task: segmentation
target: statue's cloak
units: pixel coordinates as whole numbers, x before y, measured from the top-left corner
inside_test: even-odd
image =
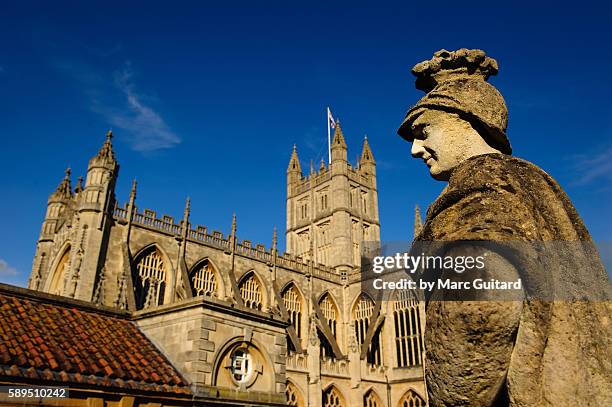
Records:
[[[586,227],[568,197],[555,180],[542,170],[529,162],[502,154],[490,154],[474,157],[460,164],[452,173],[447,187],[429,208],[425,222],[416,240],[420,243],[446,241],[497,242],[498,251],[516,268],[523,283],[527,297],[518,308],[520,315],[517,326],[503,338],[488,339],[475,323],[472,339],[494,342],[507,340],[506,349],[512,354],[503,361],[506,373],[496,388],[489,389],[490,395],[477,403],[458,397],[450,404],[487,405],[481,401],[489,398],[489,405],[535,406],[612,405],[612,355],[610,318],[612,314],[610,282]],[[449,387],[451,382],[465,380],[465,390],[478,379],[467,379],[453,364],[469,364],[478,359],[478,355],[458,354],[457,349],[478,349],[447,346],[453,338],[448,337],[453,325],[467,324],[459,318],[437,315],[431,301],[427,306],[426,350],[428,355],[426,377],[432,405],[450,405],[448,400],[440,402],[436,398],[446,390],[462,392],[461,387]],[[445,370],[434,363],[444,364],[454,373],[443,378],[438,373]],[[434,331],[439,328],[447,332],[441,335]]]

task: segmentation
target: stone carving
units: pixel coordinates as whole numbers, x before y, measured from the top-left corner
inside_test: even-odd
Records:
[[[349,327],[349,350],[351,353],[355,353],[359,352],[359,345],[356,338],[355,333],[355,324],[356,323],[352,322]]]
[[[437,51],[432,59],[413,67],[417,88],[427,93],[409,110],[398,131],[399,135],[412,143],[411,155],[424,160],[433,178],[449,183],[431,206],[415,240],[421,241],[576,242],[582,252],[542,254],[533,261],[525,257],[511,258],[501,254],[490,253],[494,261],[485,270],[491,277],[508,276],[520,277],[526,286],[551,287],[567,296],[562,300],[551,301],[540,298],[510,301],[428,301],[425,338],[426,356],[426,377],[430,406],[472,405],[479,406],[506,405],[517,406],[612,405],[610,389],[612,374],[609,319],[611,315],[610,284],[588,231],[566,194],[550,176],[533,164],[511,156],[512,150],[506,132],[508,116],[503,96],[486,80],[498,71],[497,62],[480,50],[461,49],[453,52]],[[444,298],[444,292],[437,292],[431,298]]]
[[[127,278],[124,270],[118,277],[117,282],[117,297],[115,302],[115,306],[120,309],[124,310],[128,309],[127,290]]]
[[[149,280],[149,287],[147,291],[145,301],[144,308],[148,308],[153,307],[158,305],[157,293],[159,281],[156,277],[151,277]]]
[[[102,305],[104,304],[105,291],[105,287],[106,273],[105,267],[102,267],[99,278],[92,300],[95,304]]]
[[[73,267],[73,273],[71,279],[70,297],[74,298],[76,293],[77,288],[80,276],[80,270],[83,258],[84,252],[80,247],[77,252]]]
[[[309,339],[311,346],[316,347],[320,345],[316,324],[316,316],[313,312],[310,316],[310,326]]]

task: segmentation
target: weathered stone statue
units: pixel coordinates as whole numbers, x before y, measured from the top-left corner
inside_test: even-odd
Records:
[[[507,110],[503,97],[486,79],[498,72],[497,62],[480,50],[461,49],[453,52],[437,51],[431,60],[417,64],[412,71],[416,78],[416,87],[427,93],[407,114],[397,134],[412,142],[412,156],[424,160],[432,177],[449,183],[428,210],[425,222],[415,241],[460,242],[451,252],[470,251],[469,242],[495,241],[509,250],[491,250],[484,276],[501,280],[521,279],[524,286],[521,298],[505,301],[486,291],[469,301],[443,301],[446,292],[434,292],[428,302],[425,338],[428,397],[431,406],[490,406],[499,405],[522,406],[612,406],[612,368],[610,284],[587,229],[567,196],[555,180],[533,164],[511,156],[512,149],[506,133]]]

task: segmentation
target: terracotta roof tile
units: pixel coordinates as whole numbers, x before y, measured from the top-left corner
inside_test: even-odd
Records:
[[[29,298],[0,290],[0,375],[71,383],[86,383],[98,386],[173,393],[190,394],[189,385],[161,353],[132,322],[120,314],[115,315],[58,303],[36,298]]]

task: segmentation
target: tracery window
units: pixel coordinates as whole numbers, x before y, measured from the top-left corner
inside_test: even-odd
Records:
[[[398,290],[397,297],[393,305],[394,309],[393,313],[394,319],[397,367],[405,367],[416,366],[422,364],[422,339],[420,315],[417,300],[411,291],[407,290]]]
[[[64,252],[57,265],[50,284],[48,293],[56,295],[63,295],[64,288],[67,275],[69,267],[70,245]]]
[[[292,382],[288,382],[286,386],[286,397],[288,406],[299,407],[304,407],[303,399],[299,391],[296,386]]]
[[[137,309],[141,309],[147,306],[154,306],[163,304],[166,282],[166,268],[161,254],[157,248],[151,247],[138,256],[136,261],[134,285],[136,305]]]
[[[364,401],[363,403],[364,407],[383,407],[383,403],[373,390],[369,390],[364,396]]]
[[[193,296],[203,296],[216,297],[217,295],[218,285],[216,273],[212,265],[208,260],[204,260],[196,266],[196,268],[192,271],[191,276],[192,288]]]
[[[254,273],[250,273],[243,279],[239,287],[240,294],[244,302],[244,305],[248,307],[253,309],[262,310],[263,304],[263,298],[261,285]]]
[[[282,295],[283,301],[289,315],[289,319],[292,326],[294,327],[297,337],[301,339],[302,315],[301,311],[302,307],[302,297],[297,289],[293,283],[287,288],[286,288]],[[290,341],[288,341],[289,351],[295,351],[294,344]]]
[[[408,390],[404,395],[400,401],[398,407],[426,407],[426,404],[425,400],[412,390]]]
[[[374,302],[366,295],[362,293],[354,306],[353,313],[354,326],[357,343],[361,346],[365,341],[369,325],[372,323],[371,319],[374,308]],[[372,365],[378,366],[382,365],[382,358],[380,334],[381,326],[375,333],[368,348],[367,356],[366,358],[368,363]]]
[[[323,407],[344,407],[344,401],[342,396],[335,387],[332,386],[323,392],[323,404],[322,402]]]
[[[327,292],[318,303],[324,318],[328,325],[334,338],[336,338],[337,328],[337,317],[339,313],[337,308],[330,296]],[[323,335],[319,335],[321,345],[320,348],[320,354],[321,358],[334,358],[333,349],[327,340]]]

